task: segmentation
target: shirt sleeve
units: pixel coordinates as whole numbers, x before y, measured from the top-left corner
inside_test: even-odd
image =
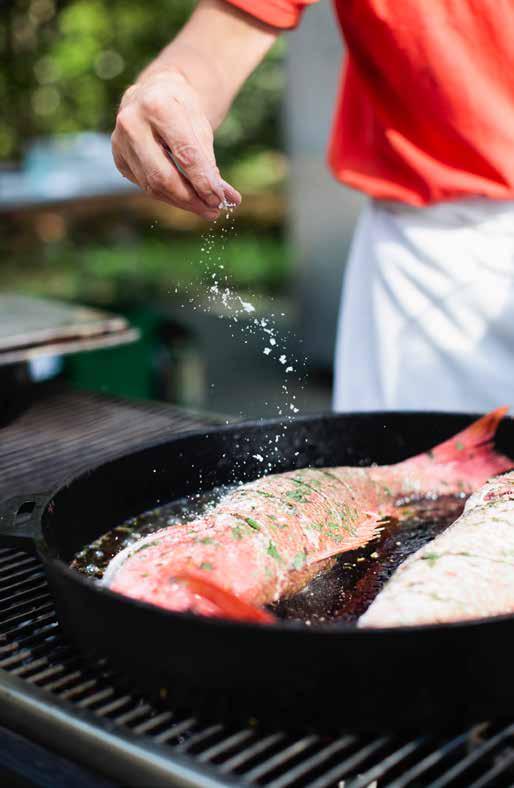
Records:
[[[232,5],[244,11],[259,20],[265,23],[278,28],[287,29],[296,27],[299,23],[306,6],[319,1],[317,0],[226,0]]]

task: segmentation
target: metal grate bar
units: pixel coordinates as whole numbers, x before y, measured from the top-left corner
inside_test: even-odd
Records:
[[[42,581],[39,585],[28,589],[24,589],[15,593],[11,593],[6,599],[9,603],[26,598],[26,597],[31,598],[33,594],[38,592],[47,590],[47,586],[46,581]],[[1,604],[1,599],[0,602],[0,609],[5,609]]]
[[[238,747],[254,735],[251,730],[246,729],[238,732],[226,738],[222,741],[213,745],[202,752],[197,756],[199,761],[203,762],[207,762],[214,759],[235,748]]]
[[[53,682],[49,681],[53,676],[64,671],[74,671],[74,666],[78,664],[78,659],[72,655],[67,653],[61,648],[51,648],[49,653],[45,658],[48,664],[48,669],[40,671],[28,677],[28,680],[35,684],[39,684],[46,688],[53,686]]]
[[[116,723],[122,725],[127,725],[134,720],[146,715],[153,709],[147,704],[142,703],[131,711],[121,715],[116,718]]]
[[[383,749],[391,740],[387,737],[381,737],[373,741],[358,751],[341,763],[331,769],[324,775],[309,783],[309,788],[326,788],[346,777],[358,766],[378,751]]]
[[[91,707],[105,699],[114,695],[115,691],[113,687],[106,687],[106,688],[78,702],[77,706],[82,709],[86,709]]]
[[[55,614],[51,602],[46,605],[42,606],[31,612],[31,617],[29,621],[24,621],[26,615],[22,613],[8,619],[4,622],[7,626],[18,622],[18,625],[13,628],[6,630],[3,634],[7,637],[11,635],[16,635],[22,628],[26,628],[32,626],[36,623],[51,619],[55,620]]]
[[[450,755],[454,751],[462,747],[468,739],[469,733],[465,733],[452,739],[444,745],[441,745],[435,750],[425,757],[401,776],[389,784],[388,788],[405,788],[418,778]]]
[[[122,695],[121,697],[117,697],[109,703],[96,709],[95,712],[98,716],[107,716],[117,710],[127,706],[133,702],[133,697],[126,695]]]
[[[247,782],[257,781],[267,774],[280,767],[283,767],[287,762],[301,754],[320,740],[316,735],[310,735],[302,738],[292,744],[263,763],[251,769],[245,776]]]
[[[355,788],[366,788],[370,783],[386,776],[388,772],[419,749],[426,743],[427,739],[421,738],[407,743],[382,760],[379,764],[374,766],[364,773],[359,775],[355,783]]]
[[[37,571],[37,564],[34,564],[31,560],[30,566],[18,571],[16,571],[2,578],[2,580],[9,581],[16,580],[20,578],[29,579],[37,574],[37,575],[42,576],[43,573],[41,571]]]
[[[310,773],[318,769],[335,755],[352,746],[355,742],[355,737],[348,735],[329,744],[312,756],[295,767],[291,769],[284,775],[269,784],[269,788],[282,788],[295,782]]]
[[[13,674],[21,677],[25,674],[29,673],[41,667],[45,666],[46,669],[48,669],[48,658],[45,656],[35,660],[31,660],[31,662],[13,670],[12,672]],[[52,666],[49,670],[58,670],[62,669],[61,666]]]
[[[9,548],[4,548],[0,553],[0,573],[3,569],[4,565],[17,560],[22,559],[27,557],[26,553],[19,551],[12,553],[10,552]]]
[[[133,729],[133,732],[140,735],[147,734],[159,727],[173,718],[173,713],[170,711],[166,711],[151,718],[143,723],[141,723]]]
[[[156,736],[155,740],[160,743],[166,743],[175,738],[182,735],[187,731],[192,729],[196,723],[196,717],[190,717],[176,724],[171,728],[164,731]]]
[[[34,594],[30,597],[26,599],[20,600],[16,603],[5,609],[4,613],[6,625],[21,619],[25,620],[28,615],[31,621],[39,614],[53,609],[53,602],[50,594],[40,594]],[[8,634],[6,631],[4,634]]]
[[[286,734],[281,732],[269,735],[244,750],[240,753],[231,757],[230,759],[220,766],[220,772],[225,773],[234,772],[250,761],[278,744],[286,738]]]
[[[500,760],[490,769],[486,772],[478,779],[468,786],[468,788],[484,788],[484,786],[493,786],[497,785],[496,779],[504,772],[509,769],[514,765],[514,751],[511,750],[508,754],[502,756]]]
[[[178,751],[183,751],[190,750],[205,741],[211,739],[218,734],[223,732],[224,728],[221,724],[216,724],[205,728],[202,730],[190,736],[185,740],[176,746]]]
[[[18,570],[22,567],[26,567],[30,566],[32,568],[37,567],[39,563],[35,557],[31,556],[25,556],[20,558],[16,561],[12,561],[0,567],[0,580],[7,579],[11,579],[13,570]]]
[[[38,570],[33,572],[32,576],[29,577],[24,580],[7,586],[3,586],[2,593],[7,595],[14,589],[30,584],[36,580],[40,580],[45,578],[44,572],[42,570]]]
[[[512,724],[478,747],[458,763],[447,771],[444,775],[434,782],[432,788],[441,788],[451,784],[452,780],[460,776],[478,761],[500,744],[504,740],[514,734],[514,724]]]

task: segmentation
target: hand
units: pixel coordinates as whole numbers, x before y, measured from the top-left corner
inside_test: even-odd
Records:
[[[233,187],[221,178],[216,162],[213,147],[213,128],[203,108],[200,97],[182,73],[175,69],[167,69],[146,76],[129,88],[123,96],[112,138],[112,148],[115,164],[122,174],[155,198],[211,220],[219,215],[220,204],[225,201],[239,205],[242,197]],[[182,175],[169,157],[169,150],[181,170]]]

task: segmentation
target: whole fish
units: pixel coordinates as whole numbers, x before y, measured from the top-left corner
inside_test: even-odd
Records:
[[[514,612],[514,472],[488,482],[468,499],[462,514],[448,529],[408,558],[396,571],[359,621],[360,627],[383,627],[451,622],[476,619]]]
[[[513,468],[513,461],[494,452],[492,440],[506,409],[498,409],[432,450],[395,465],[376,467],[309,468],[263,477],[231,491],[211,510],[194,522],[171,526],[151,534],[120,552],[108,565],[103,581],[112,590],[175,611],[189,610],[206,615],[265,621],[272,620],[272,615],[260,608],[292,595],[305,587],[314,577],[330,568],[341,553],[361,547],[378,535],[385,519],[395,514],[397,500],[443,494],[470,494],[493,475]]]

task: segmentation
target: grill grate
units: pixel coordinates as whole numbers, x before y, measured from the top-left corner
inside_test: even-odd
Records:
[[[377,783],[380,788],[442,788],[449,785],[463,788],[504,787],[514,785],[514,724],[489,723],[441,735],[424,732],[421,736],[356,735],[326,736],[265,729],[251,724],[241,727],[202,723],[192,712],[159,710],[117,680],[105,663],[85,664],[61,634],[45,576],[38,559],[14,548],[0,548],[0,710],[4,721],[30,737],[127,785],[166,786],[173,784],[188,786],[259,785],[275,788],[328,788],[344,784],[345,788],[366,788]],[[37,401],[13,423],[1,430],[0,455],[0,495],[6,497],[55,487],[70,475],[117,454],[165,438],[181,430],[199,427],[199,422],[167,406],[111,400],[105,397],[45,389]]]
[[[446,737],[430,735],[416,737],[347,735],[331,738],[314,734],[294,735],[284,731],[271,731],[252,726],[237,729],[220,724],[203,724],[194,715],[156,709],[142,698],[121,688],[105,663],[85,667],[61,634],[49,592],[38,560],[14,549],[2,549],[0,553],[0,668],[23,681],[28,689],[38,687],[50,698],[64,702],[71,716],[80,710],[96,725],[108,724],[110,731],[133,735],[141,749],[151,743],[170,762],[179,754],[186,757],[193,772],[199,765],[198,784],[205,784],[205,767],[219,783],[235,781],[241,785],[262,785],[278,788],[293,786],[327,788],[344,782],[345,788],[365,788],[376,782],[382,788],[465,786],[469,788],[511,786],[514,782],[514,724],[496,725],[492,723],[475,726]]]

